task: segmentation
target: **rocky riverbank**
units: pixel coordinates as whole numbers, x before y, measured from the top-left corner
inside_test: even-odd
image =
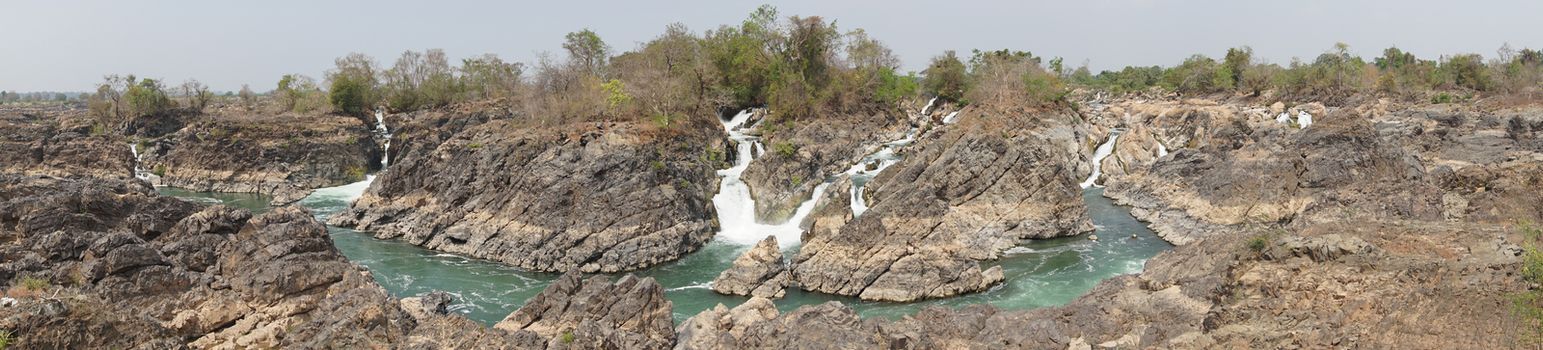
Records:
[[[1073,171],[1080,155],[1066,150],[1075,148],[1077,116],[1059,112],[1037,113],[974,108],[957,114],[959,122],[926,134],[905,152],[907,157],[866,185],[870,210],[838,227],[825,221],[850,215],[839,211],[846,205],[826,205],[838,212],[819,211],[815,215],[816,222],[793,261],[796,285],[806,290],[876,300],[904,302],[981,291],[1004,279],[1000,268],[983,268],[979,262],[996,258],[1023,239],[1062,237],[1092,231],[1076,185],[1078,175]]]
[[[65,177],[84,176],[110,178],[132,178],[134,174],[134,163],[127,138],[106,133],[92,127],[92,121],[80,110],[60,106],[52,108],[0,108],[0,172],[18,174],[47,175]]]
[[[176,132],[150,142],[143,150],[143,168],[156,175],[155,184],[200,191],[257,193],[274,196],[274,204],[285,204],[304,198],[312,189],[339,185],[363,180],[366,174],[379,168],[382,150],[373,138],[372,127],[353,117],[332,115],[299,115],[286,113],[279,115],[203,115]]]
[[[708,118],[685,120],[668,129],[642,122],[576,123],[544,126],[520,124],[506,118],[468,127],[430,148],[438,134],[403,129],[399,138],[407,147],[351,208],[332,217],[331,224],[367,231],[382,239],[399,239],[426,248],[503,262],[526,270],[559,272],[577,269],[587,272],[613,272],[639,269],[675,259],[700,248],[718,231],[710,199],[718,185],[714,170],[724,165],[722,128]]]

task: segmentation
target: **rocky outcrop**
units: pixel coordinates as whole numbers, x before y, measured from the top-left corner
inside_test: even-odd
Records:
[[[785,121],[774,116],[758,124],[755,131],[761,135],[766,154],[755,159],[743,173],[743,180],[749,185],[756,200],[756,213],[758,220],[767,223],[780,223],[791,217],[801,203],[811,198],[814,189],[828,177],[840,173],[874,150],[882,143],[902,138],[910,126],[908,119],[899,111],[876,113],[848,114],[815,117],[793,121]]]
[[[370,232],[380,239],[399,239],[425,248],[499,261],[527,270],[554,271],[614,272],[639,269],[672,260],[703,246],[717,230],[710,198],[717,186],[716,165],[703,149],[722,144],[722,128],[706,118],[684,121],[672,129],[660,130],[647,123],[584,123],[547,126],[514,124],[512,120],[498,120],[471,127],[428,151],[416,148],[405,149],[387,171],[379,175],[365,194],[348,209],[333,216],[330,223]]]
[[[0,328],[18,331],[11,345],[21,348],[247,348],[255,347],[318,348],[386,347],[407,344],[414,334],[490,332],[484,328],[435,329],[434,323],[416,321],[367,274],[346,260],[332,245],[325,229],[306,210],[289,206],[255,216],[244,210],[220,206],[209,207],[160,196],[142,182],[94,179],[66,179],[0,174],[0,280],[13,287],[5,294],[18,298],[19,304],[0,314]]]
[[[1284,348],[1502,348],[1514,346],[1518,336],[1510,320],[1511,294],[1530,288],[1513,276],[1519,269],[1515,232],[1498,225],[1405,222],[1313,225],[1289,232],[1271,229],[1211,236],[1161,254],[1148,262],[1143,273],[1108,279],[1068,305],[1032,310],[1004,311],[984,304],[952,309],[933,307],[897,320],[859,320],[851,308],[834,302],[779,314],[767,299],[754,299],[730,310],[722,306],[696,315],[681,325],[677,347],[686,349],[814,347],[819,348]],[[1264,244],[1258,250],[1246,243],[1259,236]]]
[[[60,108],[34,109],[8,107],[0,109],[0,172],[68,177],[83,176],[109,178],[132,178],[134,165],[127,138],[104,134],[100,129],[94,130],[89,119],[84,116],[83,111]]]
[[[216,115],[202,116],[175,133],[152,142],[148,148],[141,150],[144,155],[144,168],[158,175],[157,184],[199,191],[255,193],[274,196],[274,204],[286,204],[300,199],[309,194],[311,189],[340,185],[363,180],[366,173],[378,168],[382,150],[373,139],[372,128],[357,118],[333,115],[287,115]]]
[[[1058,237],[1088,232],[1092,228],[1083,206],[1072,165],[1079,160],[1071,120],[1063,114],[1014,114],[965,110],[957,123],[928,134],[908,149],[906,158],[868,183],[871,209],[837,229],[811,230],[794,261],[794,277],[799,288],[822,293],[857,296],[866,300],[907,301],[950,296],[983,290],[1004,279],[1000,267],[983,267],[980,262],[993,259],[1022,239]]]
[[[776,299],[782,297],[791,280],[791,275],[779,247],[775,236],[770,235],[735,260],[730,268],[722,272],[712,283],[712,289],[718,293]]]
[[[565,274],[506,318],[495,325],[495,328],[517,334],[534,334],[544,339],[546,348],[627,349],[658,349],[671,347],[676,342],[670,301],[664,298],[663,288],[651,278],[638,278],[627,275],[613,283],[601,275],[584,279],[580,273],[570,272]]]

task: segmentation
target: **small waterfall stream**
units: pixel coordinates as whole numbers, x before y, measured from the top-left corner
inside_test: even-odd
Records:
[[[383,169],[389,165],[389,154],[392,134],[390,132],[384,121],[384,116],[382,111],[376,111],[374,115],[377,122],[375,133],[384,140],[383,144],[383,154],[381,160],[381,168]]]
[[[795,211],[794,215],[785,222],[776,224],[761,223],[755,212],[755,201],[750,188],[741,178],[742,173],[748,168],[755,154],[763,154],[752,150],[764,152],[758,138],[741,132],[742,127],[754,112],[746,109],[723,123],[726,132],[735,143],[736,153],[735,163],[730,168],[720,170],[716,173],[721,177],[719,193],[711,199],[717,212],[720,225],[720,231],[717,236],[728,242],[744,245],[753,245],[768,236],[776,236],[780,246],[785,248],[797,245],[801,240],[802,229],[798,226],[813,210],[816,201],[822,196],[830,183],[824,182],[817,186],[810,198],[801,203]]]
[[[150,180],[150,173],[143,168],[142,155],[138,152],[136,143],[130,143],[130,147],[134,160],[134,167],[133,171],[136,178],[143,180]]]
[[[1117,139],[1123,131],[1118,129],[1113,129],[1110,134],[1110,138],[1104,143],[1097,147],[1092,159],[1092,172],[1088,178],[1080,184],[1080,187],[1085,189],[1090,187],[1097,186],[1096,182],[1102,174],[1101,164],[1103,160],[1113,152]]]

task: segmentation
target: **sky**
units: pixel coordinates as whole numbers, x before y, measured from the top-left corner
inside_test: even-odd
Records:
[[[492,52],[510,61],[532,62],[543,52],[560,53],[563,34],[590,27],[617,51],[630,50],[663,32],[666,24],[680,22],[699,33],[725,24],[737,24],[762,3],[774,4],[782,15],[820,16],[835,20],[842,31],[860,27],[889,46],[902,59],[902,70],[918,71],[944,50],[1003,49],[1025,50],[1044,57],[1062,57],[1070,67],[1086,63],[1095,71],[1134,65],[1172,65],[1197,52],[1218,58],[1230,47],[1250,45],[1261,60],[1284,64],[1296,56],[1309,60],[1341,41],[1350,45],[1352,52],[1370,57],[1393,45],[1426,58],[1455,53],[1478,53],[1492,57],[1500,46],[1543,48],[1543,0],[1401,1],[1338,0],[1274,1],[1236,0],[938,1],[897,0],[881,1],[805,0],[768,2],[721,0],[647,1],[560,0],[556,1],[293,1],[287,0],[235,1],[0,0],[0,91],[88,91],[107,74],[134,74],[177,84],[193,77],[217,91],[238,90],[244,83],[259,91],[269,91],[283,73],[300,73],[320,79],[336,58],[355,51],[372,56],[385,67],[405,50],[444,49],[453,61]]]

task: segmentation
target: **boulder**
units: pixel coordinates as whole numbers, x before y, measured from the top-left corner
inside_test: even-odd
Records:
[[[791,280],[791,274],[780,250],[775,236],[769,236],[763,240],[735,260],[730,268],[722,272],[712,283],[712,289],[719,293],[731,295],[741,295],[772,299],[781,298]]]

